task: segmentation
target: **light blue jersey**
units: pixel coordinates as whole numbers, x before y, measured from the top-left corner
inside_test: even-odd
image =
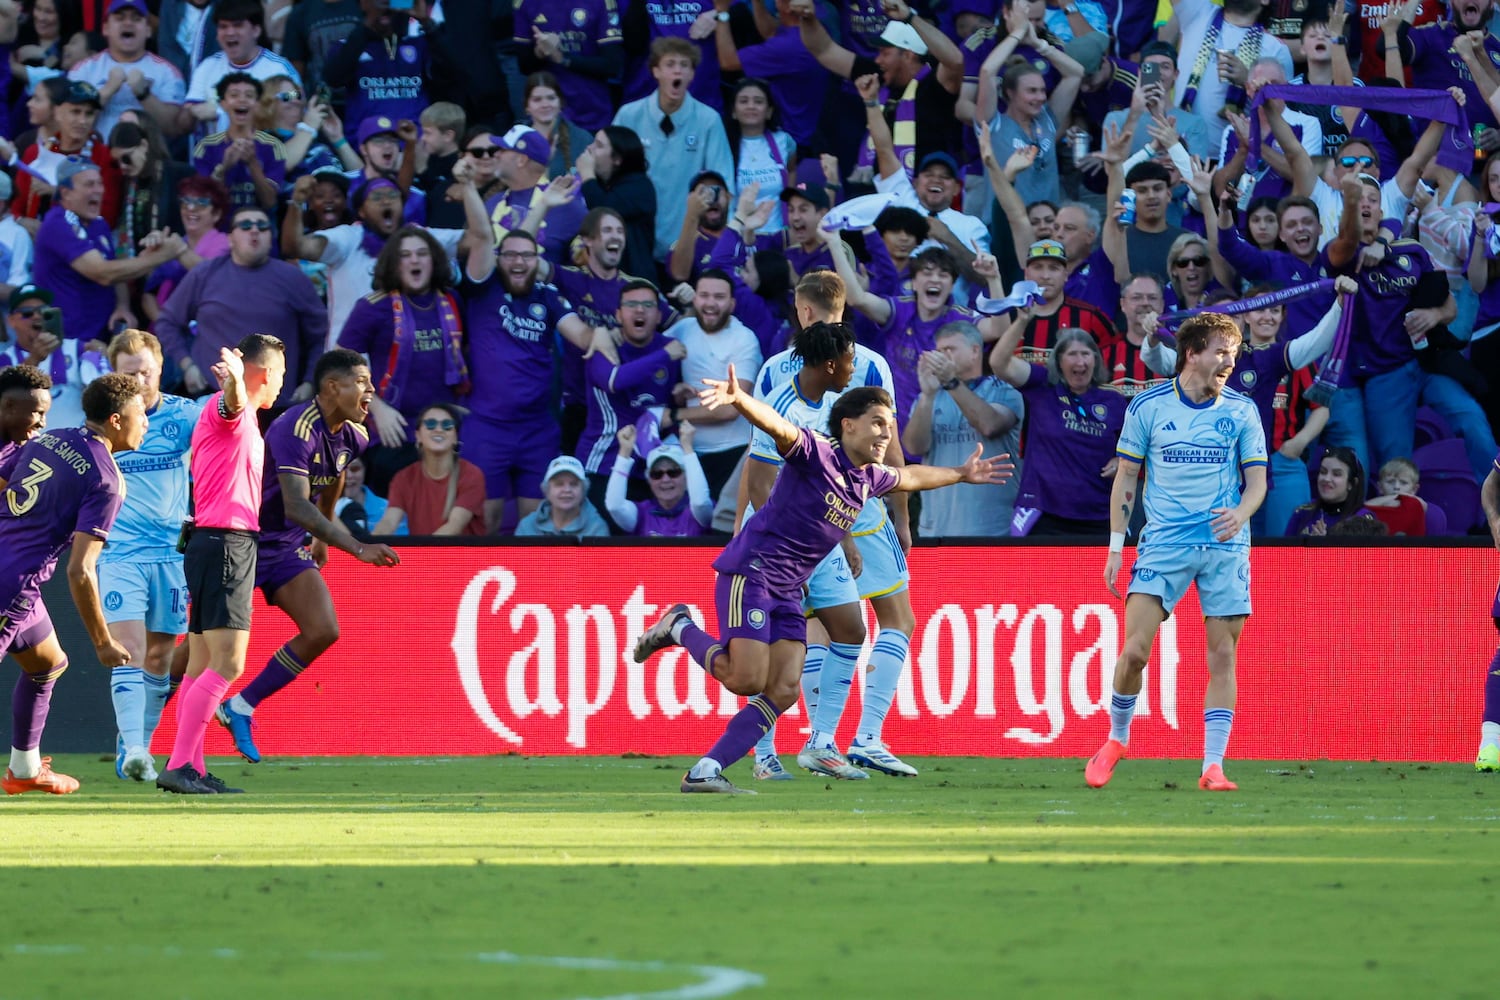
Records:
[[[183,519],[187,514],[190,491],[188,457],[193,432],[203,402],[162,393],[157,407],[148,413],[149,426],[141,448],[115,457],[127,483],[127,498],[99,560],[101,565],[113,562],[165,562],[182,560],[175,550]]]
[[[754,382],[754,397],[767,403],[792,424],[824,434],[829,433],[828,414],[843,391],[827,391],[819,403],[813,403],[802,395],[794,377],[802,369],[802,360],[786,349],[764,363]],[[855,344],[855,372],[845,390],[874,385],[894,393],[893,382],[889,366],[881,355],[861,345]],[[852,534],[859,535],[877,531],[887,519],[885,503],[878,498],[873,498],[865,504],[852,530]],[[769,435],[757,428],[752,434],[750,457],[780,468],[783,461]]]
[[[1242,471],[1251,466],[1268,464],[1264,434],[1254,401],[1226,387],[1218,397],[1195,405],[1183,395],[1178,378],[1137,395],[1128,406],[1117,446],[1118,457],[1145,464],[1146,484],[1142,503],[1147,517],[1141,546],[1205,546],[1230,549],[1247,548],[1251,542],[1248,524],[1230,542],[1216,542],[1211,525],[1214,509],[1235,507],[1240,501]]]

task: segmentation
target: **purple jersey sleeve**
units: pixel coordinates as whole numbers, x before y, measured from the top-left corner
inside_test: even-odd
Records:
[[[316,449],[315,435],[309,434],[304,436],[297,433],[298,419],[285,419],[295,411],[289,411],[284,417],[276,420],[265,434],[266,445],[276,462],[273,472],[277,475],[284,473],[309,477],[313,454]]]
[[[102,488],[85,492],[74,525],[74,532],[105,539],[113,526],[124,500],[120,480],[96,466],[101,475]]]

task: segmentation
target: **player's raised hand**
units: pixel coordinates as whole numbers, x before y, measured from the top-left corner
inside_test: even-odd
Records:
[[[396,565],[400,563],[400,558],[398,553],[388,545],[378,543],[362,544],[357,549],[355,555],[362,562],[379,567],[387,567]]]
[[[1248,519],[1237,507],[1221,507],[1210,510],[1215,516],[1211,523],[1215,538],[1218,542],[1227,542],[1235,538],[1243,528]]]
[[[1009,460],[1011,456],[1007,453],[1001,454],[989,459],[982,458],[982,445],[976,445],[972,454],[960,469],[963,482],[982,485],[1003,483],[1013,474],[1014,466]]]
[[[733,406],[743,393],[737,377],[734,365],[729,364],[725,380],[703,379],[706,388],[698,392],[699,403],[706,409],[713,410],[725,405]]]

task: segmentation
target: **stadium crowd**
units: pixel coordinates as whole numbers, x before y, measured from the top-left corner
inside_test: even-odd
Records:
[[[82,423],[81,388],[110,367],[105,346],[124,328],[154,331],[164,350],[163,389],[204,396],[221,349],[263,332],[285,342],[287,379],[271,415],[314,396],[314,365],[334,346],[368,356],[376,394],[368,420],[372,445],[346,476],[340,516],[360,533],[695,536],[734,525],[752,428],[732,410],[700,407],[696,392],[733,364],[746,389],[770,388],[800,325],[791,294],[800,276],[824,267],[844,278],[856,340],[887,362],[907,462],[958,463],[976,446],[1021,457],[1005,485],[954,485],[927,495],[913,530],[922,536],[1106,535],[1117,441],[1130,397],[1174,376],[1171,330],[1193,309],[1229,310],[1246,332],[1231,386],[1256,401],[1271,454],[1270,495],[1255,534],[1461,534],[1484,526],[1478,493],[1495,456],[1500,404],[1500,140],[1500,43],[1492,0],[1421,0],[1380,8],[1320,0],[843,0],[20,0],[0,0],[0,43],[10,75],[0,106],[0,298],[8,301],[0,363],[38,365],[53,380],[52,428]]]

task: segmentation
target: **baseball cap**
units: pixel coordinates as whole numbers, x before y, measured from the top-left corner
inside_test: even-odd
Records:
[[[551,148],[546,139],[534,129],[524,125],[515,125],[497,140],[497,144],[501,149],[518,152],[534,162],[544,165],[551,160]]]
[[[792,187],[783,188],[779,198],[783,203],[787,203],[794,197],[799,197],[808,201],[818,208],[826,210],[831,207],[826,188],[822,183],[809,184],[804,182]]]
[[[100,96],[96,87],[92,84],[82,80],[70,80],[66,95],[60,103],[69,104],[91,104],[98,108],[102,106]]]
[[[361,146],[375,136],[385,133],[396,134],[396,124],[392,118],[382,115],[365,118],[360,124],[356,133],[356,146]]]
[[[134,10],[144,17],[149,17],[149,11],[144,0],[112,0],[107,9],[107,16],[125,9],[130,9]]]
[[[1062,243],[1056,240],[1046,239],[1033,242],[1029,247],[1026,259],[1028,263],[1034,260],[1055,260],[1066,265],[1066,252]]]
[[[59,164],[56,172],[57,186],[71,186],[72,179],[82,173],[89,171],[100,171],[100,165],[89,158],[79,155],[70,155]]]
[[[49,305],[53,303],[54,298],[51,292],[34,284],[29,283],[20,286],[14,290],[9,299],[8,306],[9,311],[14,312],[23,302],[33,299],[39,299]]]
[[[890,21],[880,35],[878,40],[881,44],[907,50],[924,57],[928,54],[928,47],[911,25],[898,21]]]
[[[654,468],[659,460],[669,460],[680,468],[685,468],[685,454],[681,447],[674,443],[664,443],[653,449],[647,457],[646,467],[648,471]]]
[[[1143,46],[1140,52],[1140,58],[1142,62],[1152,56],[1164,56],[1168,58],[1175,64],[1178,60],[1178,53],[1175,47],[1168,42],[1160,41],[1152,41]]]
[[[916,173],[921,173],[934,164],[940,164],[947,167],[952,176],[956,179],[960,177],[958,165],[954,157],[945,152],[937,151],[928,154],[922,158],[918,165]]]
[[[1078,36],[1064,46],[1064,53],[1082,65],[1085,75],[1096,73],[1100,68],[1108,48],[1109,37],[1105,32],[1094,31],[1084,35]]]
[[[566,455],[560,455],[552,460],[547,467],[543,481],[545,485],[555,476],[562,473],[570,473],[582,482],[587,483],[587,476],[583,465],[577,458]]]

